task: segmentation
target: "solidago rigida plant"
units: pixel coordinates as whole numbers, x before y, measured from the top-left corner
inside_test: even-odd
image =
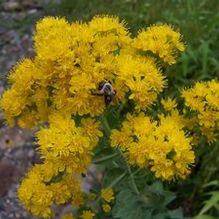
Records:
[[[140,31],[136,37],[132,37],[124,21],[120,22],[118,17],[104,16],[96,16],[88,23],[78,22],[70,23],[63,18],[51,17],[45,17],[37,23],[34,38],[35,57],[32,59],[26,58],[19,62],[11,71],[9,75],[9,88],[4,92],[0,103],[3,110],[7,123],[12,126],[16,124],[23,128],[39,127],[36,135],[38,151],[42,159],[41,163],[33,166],[22,181],[17,193],[20,201],[28,211],[37,216],[44,218],[54,218],[52,206],[71,203],[74,209],[72,214],[63,215],[62,218],[80,218],[84,219],[113,218],[131,219],[156,218],[183,218],[182,214],[179,209],[170,209],[166,206],[175,198],[171,192],[165,190],[159,180],[171,182],[175,180],[184,179],[189,175],[195,162],[194,148],[201,138],[206,138],[208,142],[216,141],[219,118],[219,83],[215,80],[204,82],[198,82],[192,87],[179,90],[179,97],[168,97],[163,95],[163,91],[168,89],[168,75],[164,74],[167,67],[176,63],[176,58],[186,49],[181,36],[173,27],[166,24],[154,25]],[[90,183],[90,191],[85,191],[81,185],[88,170],[93,163],[97,173],[102,172],[102,177],[99,183]],[[151,179],[148,185],[147,179]]]

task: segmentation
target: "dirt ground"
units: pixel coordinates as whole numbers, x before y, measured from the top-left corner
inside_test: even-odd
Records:
[[[2,112],[0,112],[0,219],[14,219],[18,218],[23,219],[35,218],[25,211],[19,203],[16,196],[16,190],[22,178],[33,163],[37,162],[39,158],[35,151],[35,146],[33,142],[33,131],[27,130],[22,130],[17,127],[11,128],[5,126]],[[31,36],[34,30],[34,25],[36,20],[44,15],[44,7],[45,1],[24,0],[16,1],[1,0],[0,3],[0,93],[7,88],[6,80],[8,71],[14,66],[16,62],[24,57],[31,57],[34,55],[32,47],[32,38]]]

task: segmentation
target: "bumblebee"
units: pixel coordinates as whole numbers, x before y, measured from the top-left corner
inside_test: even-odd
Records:
[[[104,97],[105,105],[107,106],[111,103],[114,98],[116,94],[116,92],[113,87],[110,81],[109,81],[103,80],[105,81],[101,81],[98,86],[99,93],[94,93],[92,92],[93,95],[103,96]]]

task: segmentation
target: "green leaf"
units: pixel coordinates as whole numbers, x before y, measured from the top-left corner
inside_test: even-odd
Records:
[[[204,202],[205,204],[203,208],[201,210],[199,214],[200,215],[204,214],[206,212],[213,207],[215,207],[218,203],[219,205],[219,191],[215,191],[208,193],[212,195],[211,196],[210,199],[209,199]]]
[[[171,192],[164,190],[161,182],[157,181],[151,185],[146,187],[142,193],[138,195],[133,191],[131,189],[125,188],[117,195],[116,200],[115,206],[113,208],[112,213],[114,217],[112,218],[125,219],[144,219],[148,218],[159,219],[182,219],[184,218],[180,209],[172,210],[167,210],[167,204],[171,202],[176,196]]]
[[[156,194],[162,194],[163,192],[163,184],[159,181],[154,182],[152,185],[146,187],[146,189],[144,190],[154,192]]]
[[[193,218],[196,219],[217,219],[217,218],[209,215],[203,214],[205,215],[199,215]]]
[[[155,215],[153,215],[153,219],[166,219],[165,214],[161,213]]]
[[[205,188],[211,186],[219,186],[219,180],[214,180],[204,185],[203,188]]]
[[[176,198],[175,194],[169,191],[165,191],[161,182],[159,181],[157,181],[152,184],[153,185],[147,186],[145,187],[144,192],[144,197],[143,197],[146,202],[150,206],[155,206],[155,208],[159,208],[163,209],[164,208],[171,202]]]
[[[179,208],[174,210],[168,211],[168,219],[171,219],[169,218],[174,219],[184,219],[184,217],[182,213],[182,210]]]
[[[112,213],[115,218],[126,219],[133,219],[133,215],[136,214],[141,214],[141,210],[138,205],[138,198],[136,194],[130,190],[128,189],[124,189],[124,190],[120,192],[117,196],[116,201],[116,203],[112,211]]]
[[[113,168],[107,171],[105,176],[104,179],[103,183],[104,187],[106,187],[110,186],[112,182],[113,182],[118,178],[124,173],[124,170],[120,168]]]

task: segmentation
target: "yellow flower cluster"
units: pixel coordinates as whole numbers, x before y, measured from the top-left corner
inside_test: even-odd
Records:
[[[144,52],[150,51],[159,56],[162,60],[170,65],[175,64],[176,62],[176,58],[178,53],[184,51],[185,49],[184,43],[181,41],[181,37],[180,33],[175,31],[169,26],[165,24],[163,25],[155,25],[147,28],[147,29],[140,32],[135,41],[135,46],[136,48],[141,50]]]
[[[49,218],[53,216],[53,213],[51,207],[53,203],[59,204],[63,204],[71,199],[71,197],[77,196],[81,196],[80,187],[80,181],[77,179],[69,175],[64,176],[60,182],[54,182],[48,183],[44,178],[47,171],[48,166],[44,165],[36,165],[29,171],[26,177],[22,182],[18,190],[18,196],[20,200],[24,205],[26,209],[30,211],[33,215],[40,216],[45,218]]]
[[[103,200],[104,201],[102,205],[102,208],[105,213],[109,213],[111,210],[111,205],[110,207],[109,203],[113,202],[114,198],[115,199],[113,190],[111,189],[113,188],[105,188],[101,190],[101,197]]]
[[[54,113],[49,116],[49,128],[43,128],[36,133],[38,139],[39,151],[44,160],[44,163],[33,167],[22,182],[20,187],[18,190],[18,196],[20,200],[30,212],[39,216],[48,217],[52,215],[51,205],[54,203],[57,204],[63,204],[70,201],[76,205],[80,205],[82,200],[80,185],[80,178],[81,173],[85,172],[91,160],[91,152],[102,134],[98,129],[98,124],[90,119],[86,122],[87,118],[83,120],[80,127],[76,127],[74,121],[67,115],[62,115],[58,113]]]
[[[167,99],[163,99],[162,98],[161,103],[163,107],[166,112],[170,112],[176,108],[177,106],[176,100],[174,99],[172,99],[168,97]]]
[[[166,85],[166,80],[159,67],[163,64],[174,64],[178,53],[184,50],[184,45],[181,41],[181,35],[171,27],[167,25],[156,25],[140,31],[133,39],[124,22],[119,21],[119,17],[103,16],[96,16],[90,21],[85,23],[79,22],[70,23],[63,18],[53,17],[45,17],[37,23],[34,38],[35,57],[31,59],[26,58],[19,62],[11,71],[9,75],[9,87],[3,94],[0,104],[9,125],[17,124],[25,129],[43,125],[36,134],[39,151],[43,160],[42,164],[35,165],[26,176],[18,190],[18,197],[28,210],[35,215],[48,218],[52,215],[51,204],[62,204],[68,201],[78,205],[82,202],[80,187],[80,175],[85,172],[91,160],[91,153],[102,134],[99,130],[99,124],[91,117],[100,116],[106,108],[106,95],[100,88],[102,82],[107,82],[108,86],[112,86],[114,98],[112,104],[124,103],[131,100],[138,112],[149,107],[156,101],[157,97]],[[158,123],[153,122],[143,114],[136,116],[128,115],[127,120],[123,124],[121,131],[114,130],[112,136],[113,145],[121,147],[126,152],[131,163],[141,166],[147,166],[160,178],[169,180],[175,177],[184,178],[189,172],[189,166],[194,160],[194,155],[191,149],[190,139],[186,137],[177,119],[177,114],[165,117],[161,115]],[[101,192],[101,196],[105,200],[104,211],[109,212],[111,208],[108,204],[114,199],[113,190],[107,189]],[[92,219],[95,215],[90,211],[84,211],[81,218],[86,219]],[[174,103],[167,102],[165,107],[169,109],[175,108]],[[73,121],[77,118],[77,123]]]
[[[95,215],[91,210],[84,210],[81,215],[80,218],[81,219],[93,219]],[[62,219],[75,219],[72,214],[68,213],[69,214],[63,214],[61,218]]]
[[[82,212],[82,214],[81,219],[93,219],[95,215],[91,210],[86,210]]]
[[[68,213],[64,213],[66,214],[62,214],[61,219],[75,219],[72,214]]]
[[[113,190],[111,189],[113,188],[104,188],[106,189],[102,189],[101,192],[101,198],[107,202],[109,202],[109,203],[113,201],[115,199]]]
[[[127,119],[123,122],[121,130],[113,130],[111,138],[113,147],[118,147],[127,154],[128,159],[131,164],[141,167],[148,167],[151,171],[155,173],[155,176],[164,180],[171,180],[175,178],[185,178],[190,172],[190,165],[194,163],[194,153],[192,150],[191,139],[186,136],[182,128],[183,128],[181,118],[177,111],[173,111],[171,115],[165,116],[160,114],[158,122],[152,121],[150,117],[146,116],[141,112],[138,116],[127,114]]]
[[[145,54],[141,51],[150,51],[155,54],[158,54],[162,60],[170,64],[175,62],[176,51],[183,51],[184,47],[179,33],[173,30],[173,28],[167,25],[159,25],[150,27],[146,30],[142,30],[136,38],[131,38],[128,30],[124,22],[120,22],[117,17],[103,16],[97,16],[87,23],[76,22],[72,23],[67,22],[64,18],[51,17],[47,17],[39,21],[36,26],[36,31],[34,37],[34,46],[36,55],[34,59],[25,59],[19,62],[10,73],[9,79],[11,86],[3,95],[0,104],[4,111],[8,123],[13,125],[16,120],[21,127],[33,127],[48,120],[48,116],[55,110],[73,114],[83,115],[88,114],[92,116],[99,115],[104,111],[105,107],[104,98],[94,94],[98,89],[99,83],[105,80],[111,82],[116,92],[116,98],[115,102],[125,102],[127,98],[132,99],[135,103],[137,109],[144,109],[152,104],[165,85],[164,77],[161,73],[156,63],[158,60],[150,54]]]
[[[105,213],[109,213],[111,210],[111,206],[108,204],[104,204],[103,203],[102,208]]]
[[[213,81],[203,82],[197,82],[193,87],[188,89],[184,89],[181,94],[182,96],[185,100],[185,105],[191,109],[192,110],[196,112],[196,114],[193,119],[201,128],[202,134],[206,136],[209,142],[211,142],[216,141],[218,133],[219,121],[219,82],[215,80],[211,80]]]

